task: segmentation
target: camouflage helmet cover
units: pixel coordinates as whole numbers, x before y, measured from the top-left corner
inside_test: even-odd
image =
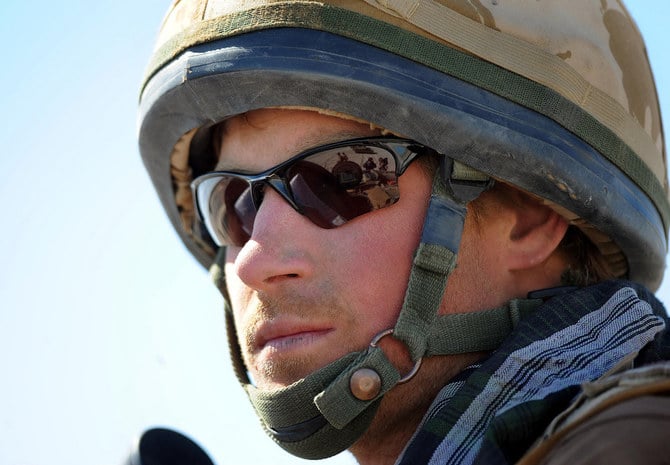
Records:
[[[450,148],[450,157],[541,197],[586,232],[616,268],[655,289],[661,281],[665,261],[667,224],[670,213],[667,200],[667,179],[662,126],[654,82],[640,33],[620,2],[568,0],[559,2],[512,0],[490,3],[453,0],[411,2],[404,0],[331,0],[327,2],[256,0],[178,0],[173,3],[164,21],[143,87],[140,114],[140,143],[142,155],[171,220],[193,254],[207,266],[214,252],[194,221],[188,184],[204,163],[196,152],[198,130],[234,114],[262,106],[315,107],[354,116],[442,149]],[[304,89],[326,83],[341,70],[334,62],[330,72],[318,66],[319,58],[312,58],[314,74],[276,68],[276,63],[251,56],[229,58],[224,66],[219,59],[203,60],[216,50],[231,49],[254,33],[291,29],[321,31],[350,39],[349,43],[387,51],[413,64],[454,78],[550,120],[593,150],[586,157],[602,158],[608,169],[588,182],[571,176],[584,167],[556,170],[557,165],[569,166],[573,160],[536,154],[535,160],[511,155],[513,137],[497,132],[500,147],[494,151],[481,132],[465,134],[425,115],[443,109],[434,105],[411,106],[412,89],[393,89],[374,81],[374,74],[349,79],[349,87],[374,97],[363,101],[382,103],[403,103],[395,116],[355,106],[335,90],[330,92],[260,95],[257,88],[265,73],[267,84],[278,78]],[[468,141],[448,148],[443,140],[445,132]],[[508,130],[514,121],[496,121],[494,130]],[[214,76],[227,76],[216,85],[201,85]],[[424,119],[422,127],[414,127],[409,119]],[[506,136],[510,147],[500,149]],[[211,100],[227,101],[211,106]],[[371,60],[359,66],[373,66]]]

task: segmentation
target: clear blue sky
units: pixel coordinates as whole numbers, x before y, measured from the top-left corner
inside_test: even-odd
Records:
[[[263,433],[229,367],[219,297],[206,274],[181,245],[164,216],[142,166],[136,146],[136,110],[139,84],[160,21],[168,7],[168,0],[113,0],[56,2],[6,0],[0,3],[0,43],[4,44],[0,72],[2,123],[0,127],[0,193],[4,209],[0,239],[0,465],[114,465],[123,463],[134,435],[153,425],[167,425],[188,433],[204,446],[219,465],[308,463],[282,453]],[[667,51],[670,4],[664,0],[629,0],[629,7],[647,41],[666,119],[666,131],[670,131],[670,68]],[[669,278],[658,294],[670,303]],[[352,463],[346,455],[327,463]]]

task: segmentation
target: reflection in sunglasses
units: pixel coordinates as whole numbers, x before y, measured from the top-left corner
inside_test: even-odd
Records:
[[[243,245],[250,237],[258,208],[262,200],[264,190],[270,187],[283,197],[297,211],[305,216],[316,225],[327,229],[337,227],[358,216],[394,204],[399,198],[397,178],[413,160],[430,149],[410,140],[382,137],[345,141],[308,150],[270,169],[258,174],[248,174],[224,171],[209,173],[196,179],[192,185],[200,218],[205,224],[207,230],[218,245]]]

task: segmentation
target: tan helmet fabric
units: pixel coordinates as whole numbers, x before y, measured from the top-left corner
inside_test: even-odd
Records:
[[[565,0],[558,2],[515,0],[485,2],[460,0],[344,0],[312,1],[252,0],[177,0],[171,6],[161,28],[153,57],[147,70],[144,90],[162,70],[198,46],[256,31],[284,28],[303,28],[329,32],[386,50],[467,82],[528,108],[555,121],[597,150],[602,157],[616,166],[650,198],[662,220],[662,238],[652,240],[665,250],[670,213],[663,132],[654,82],[640,33],[621,2],[614,0]],[[555,199],[545,198],[594,238],[602,251],[608,251],[613,243],[622,248],[629,264],[638,260],[610,230],[598,235],[592,218]],[[568,179],[554,179],[557,188],[569,194],[580,189]],[[180,187],[181,217],[188,216],[188,195]],[[661,270],[652,273],[654,278],[643,278],[652,288],[659,284]],[[189,180],[183,176],[172,183],[185,187]],[[193,157],[178,154],[178,149],[174,155],[190,164]],[[603,191],[610,187],[602,183],[591,187]],[[487,173],[485,166],[473,161],[474,167]],[[658,268],[663,260],[657,258],[653,266]],[[384,121],[371,121],[384,127]],[[183,133],[196,128],[188,126]]]

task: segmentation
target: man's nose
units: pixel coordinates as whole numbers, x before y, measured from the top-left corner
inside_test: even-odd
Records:
[[[310,248],[317,239],[314,235],[319,228],[298,212],[280,195],[272,189],[267,187],[255,217],[250,237],[236,256],[234,270],[241,280],[249,287],[260,290],[287,280],[308,277],[312,272]]]

